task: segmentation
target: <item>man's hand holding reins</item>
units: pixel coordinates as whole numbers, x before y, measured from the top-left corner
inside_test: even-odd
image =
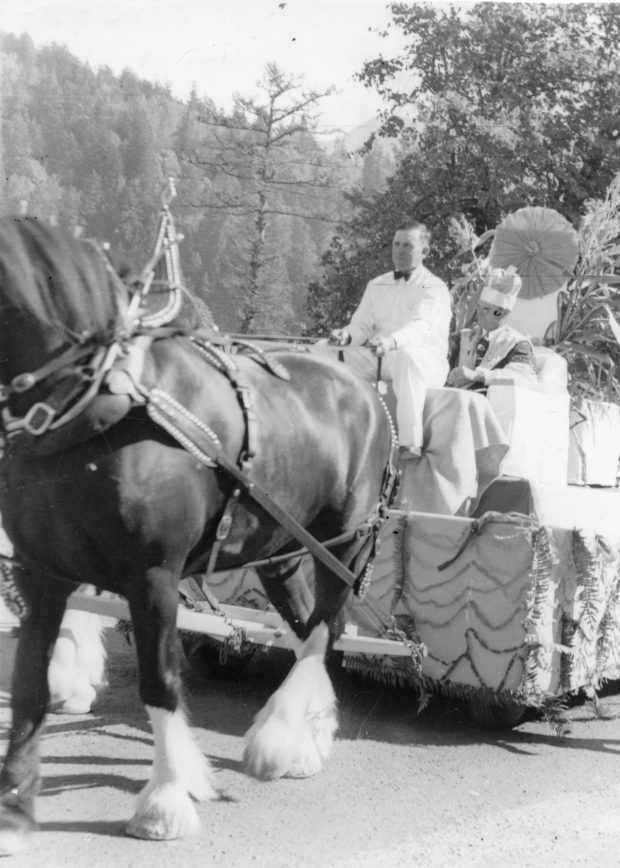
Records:
[[[346,329],[340,328],[342,329],[334,329],[330,332],[329,339],[329,343],[333,345],[340,346],[345,346],[351,343],[351,336]]]
[[[388,335],[383,337],[377,337],[373,338],[367,342],[367,345],[376,356],[381,357],[385,355],[390,350],[396,349],[396,343],[394,337]]]

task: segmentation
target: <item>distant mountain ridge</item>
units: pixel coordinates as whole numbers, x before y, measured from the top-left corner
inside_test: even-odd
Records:
[[[362,147],[371,134],[379,129],[381,123],[377,118],[373,118],[355,127],[346,134],[344,138],[345,148],[349,153],[357,150]]]

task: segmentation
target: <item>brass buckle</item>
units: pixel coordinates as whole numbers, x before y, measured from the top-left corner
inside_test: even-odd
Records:
[[[36,383],[36,378],[34,374],[30,372],[25,372],[14,377],[11,383],[13,390],[18,393],[22,393],[31,389]]]
[[[32,406],[24,418],[21,427],[34,436],[38,436],[44,433],[48,429],[56,414],[54,409],[49,405],[43,402],[38,402]]]

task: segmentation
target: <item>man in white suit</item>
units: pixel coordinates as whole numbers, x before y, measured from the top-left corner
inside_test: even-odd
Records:
[[[359,305],[347,327],[331,331],[330,343],[340,346],[367,346],[376,355],[384,358],[382,374],[392,382],[397,401],[397,422],[401,459],[416,459],[421,456],[423,444],[423,411],[426,389],[443,387],[448,373],[448,342],[451,317],[450,295],[447,285],[422,264],[430,249],[430,232],[424,224],[416,221],[402,223],[396,230],[392,245],[392,258],[394,270],[375,278],[368,283]],[[358,353],[350,362],[369,378],[373,372],[372,357]]]

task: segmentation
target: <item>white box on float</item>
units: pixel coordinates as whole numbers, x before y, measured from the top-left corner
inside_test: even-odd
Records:
[[[519,477],[550,485],[564,485],[567,481],[568,466],[570,397],[566,391],[552,391],[533,385],[506,381],[492,384],[488,390],[488,400],[510,444],[510,449],[502,465],[502,475]]]

